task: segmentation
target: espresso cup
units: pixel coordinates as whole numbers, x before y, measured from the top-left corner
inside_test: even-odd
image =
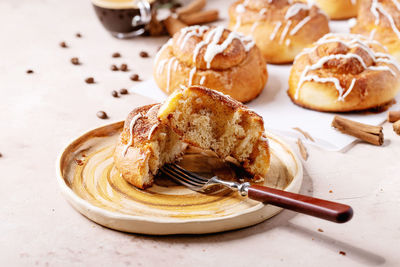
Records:
[[[146,32],[146,27],[151,21],[153,7],[158,0],[91,0],[96,14],[103,26],[116,38],[125,39],[141,35]]]

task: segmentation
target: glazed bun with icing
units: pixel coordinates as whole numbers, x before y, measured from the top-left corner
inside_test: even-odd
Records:
[[[185,146],[180,137],[168,127],[160,123],[157,118],[157,114],[161,105],[159,104],[140,107],[135,109],[129,114],[117,144],[114,154],[114,160],[116,167],[125,180],[136,187],[143,189],[149,187],[153,184],[153,179],[160,167],[166,163],[170,163],[176,160],[183,153]]]
[[[279,64],[286,63],[291,63],[296,55],[301,52],[304,48],[310,45],[329,32],[328,18],[318,7],[297,1],[283,0],[239,0],[232,5],[229,10],[229,15],[230,19],[229,28],[234,31],[237,31],[246,35],[252,36],[267,62]]]
[[[241,102],[247,102],[258,96],[262,91],[267,81],[268,76],[265,62],[259,50],[253,41],[251,37],[247,37],[219,26],[215,27],[203,26],[190,26],[182,29],[173,36],[160,50],[155,59],[153,71],[153,75],[158,86],[161,90],[169,94],[180,88],[180,86],[201,85],[209,87],[228,95]]]
[[[307,108],[320,111],[335,112],[342,112],[357,111],[381,107],[391,102],[400,89],[400,69],[395,59],[390,56],[382,45],[375,41],[370,40],[360,35],[348,34],[328,34],[322,38],[311,47],[306,49],[296,57],[290,73],[288,94],[294,103]]]
[[[351,18],[357,16],[358,6],[360,3],[366,1],[364,0],[302,0],[303,2],[314,3],[320,7],[329,17],[331,19],[338,20]]]
[[[163,124],[167,125],[183,138],[185,142],[200,148],[213,151],[222,159],[229,157],[233,158],[248,172],[253,175],[255,180],[263,179],[267,173],[270,163],[270,155],[268,141],[265,135],[263,119],[253,111],[249,110],[246,106],[228,96],[207,88],[198,86],[192,86],[188,88],[177,90],[169,96],[160,108],[158,113],[158,117]]]
[[[400,63],[400,2],[397,0],[364,0],[360,2],[359,12],[356,23],[354,27],[353,26],[350,32],[364,35],[381,43],[388,48],[388,50]]]

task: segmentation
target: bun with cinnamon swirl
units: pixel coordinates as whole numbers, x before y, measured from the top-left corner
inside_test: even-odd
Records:
[[[229,28],[247,35],[252,36],[267,62],[280,64],[292,62],[295,56],[299,53],[306,47],[310,45],[324,35],[329,32],[328,20],[325,14],[318,8],[314,5],[310,5],[298,1],[282,0],[239,0],[232,5],[229,10],[230,21]]]
[[[185,146],[180,139],[181,138],[169,128],[158,121],[157,114],[161,104],[155,104],[141,107],[134,109],[128,116],[125,122],[124,128],[118,141],[114,154],[114,160],[116,167],[126,181],[135,186],[142,189],[149,187],[153,184],[153,178],[163,164],[172,162],[183,153]]]
[[[356,23],[354,27],[352,27],[351,32],[367,36],[381,43],[388,48],[388,50],[400,63],[400,2],[397,0],[365,0],[361,1],[358,15]]]
[[[158,53],[155,59],[153,73],[156,82],[160,89],[169,94],[182,86],[201,85],[209,87],[228,95],[241,102],[247,102],[253,99],[259,95],[265,86],[268,76],[265,62],[259,50],[251,38],[231,31],[220,26],[215,27],[203,26],[193,26],[184,28],[173,36],[161,49]]]
[[[351,18],[357,16],[358,7],[359,3],[360,3],[366,0],[300,0],[304,2],[313,3],[317,5],[328,15],[330,19],[338,20]]]
[[[357,111],[380,107],[391,102],[400,89],[400,68],[395,60],[385,52],[385,48],[376,41],[372,41],[360,35],[348,34],[328,34],[322,38],[311,47],[306,49],[296,57],[290,73],[288,94],[294,103],[304,107],[320,111],[339,112]]]

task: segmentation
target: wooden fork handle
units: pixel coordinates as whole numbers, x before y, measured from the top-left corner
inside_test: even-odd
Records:
[[[284,191],[277,189],[261,186],[253,185],[248,188],[248,197],[254,200],[267,203],[276,206],[313,216],[323,219],[338,223],[344,223],[350,220],[353,215],[353,211],[351,207],[347,205],[307,196]]]

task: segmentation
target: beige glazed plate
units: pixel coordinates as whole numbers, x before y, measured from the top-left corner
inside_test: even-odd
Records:
[[[195,192],[176,184],[164,177],[157,177],[154,186],[143,191],[130,185],[122,178],[114,166],[112,157],[115,144],[123,126],[123,122],[117,122],[90,131],[75,140],[63,150],[57,161],[57,178],[62,192],[73,207],[85,216],[97,223],[110,228],[127,232],[159,235],[174,234],[198,234],[218,232],[241,228],[259,223],[279,213],[281,208],[264,204],[241,197],[238,193],[227,190],[221,190],[214,194],[208,195]],[[298,158],[288,145],[272,135],[268,134],[272,154],[270,171],[262,184],[292,192],[298,193],[302,182],[303,176],[302,166]],[[207,169],[222,176],[229,176],[229,171],[223,163],[206,153],[191,149],[181,162],[185,168],[195,171]]]

